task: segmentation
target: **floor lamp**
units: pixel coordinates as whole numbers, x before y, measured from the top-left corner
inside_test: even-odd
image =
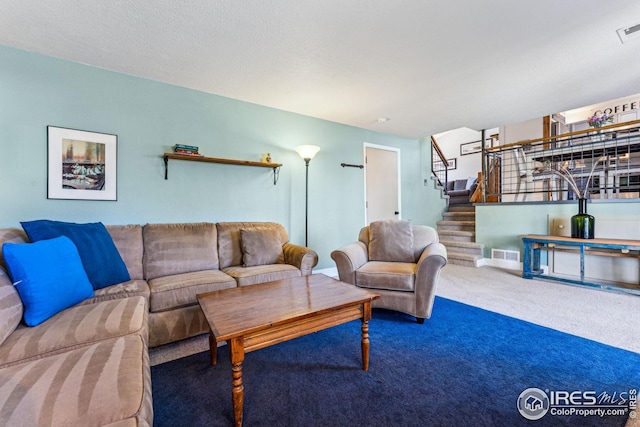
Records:
[[[310,160],[315,156],[320,149],[320,147],[312,145],[302,145],[295,148],[295,149],[300,156],[305,162],[306,169],[305,182],[305,246],[308,246],[308,169]]]

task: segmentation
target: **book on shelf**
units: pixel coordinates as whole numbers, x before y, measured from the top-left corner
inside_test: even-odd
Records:
[[[174,152],[177,154],[195,156],[203,156],[203,155],[197,152],[192,151],[188,150],[175,149]]]
[[[199,151],[199,147],[198,146],[194,146],[182,144],[175,144],[174,146],[174,150],[179,150],[177,149],[197,152]]]

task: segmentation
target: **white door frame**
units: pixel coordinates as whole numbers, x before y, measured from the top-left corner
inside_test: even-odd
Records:
[[[364,175],[364,206],[363,204],[364,212],[364,224],[367,225],[368,224],[367,213],[367,201],[366,197],[367,191],[367,173],[366,150],[368,148],[373,148],[383,150],[397,152],[397,171],[398,175],[397,179],[398,185],[398,207],[399,211],[398,220],[402,219],[401,196],[401,166],[400,149],[398,148],[374,144],[363,142],[363,153]]]

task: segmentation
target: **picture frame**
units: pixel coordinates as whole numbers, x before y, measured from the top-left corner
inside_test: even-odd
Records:
[[[465,143],[460,145],[460,155],[468,155],[481,152],[482,150],[482,142],[483,141],[479,140],[478,141],[468,142],[470,143]]]
[[[457,158],[449,158],[451,159],[447,159],[448,163],[447,170],[455,170],[457,167]]]
[[[51,126],[47,126],[48,170],[47,199],[88,200],[104,200],[113,201],[117,200],[117,135]]]
[[[445,168],[448,170],[453,170],[457,168],[457,161],[456,157],[451,159],[447,159],[449,165]],[[442,171],[445,169],[444,164],[443,162],[438,160],[438,161],[434,162],[433,166],[433,170],[436,171]]]

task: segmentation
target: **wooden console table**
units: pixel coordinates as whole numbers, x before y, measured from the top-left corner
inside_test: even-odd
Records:
[[[580,239],[560,236],[538,235],[522,235],[522,239],[524,247],[523,266],[523,278],[530,279],[538,277],[569,283],[590,286],[605,289],[629,292],[640,295],[640,283],[637,287],[626,285],[620,285],[596,283],[585,280],[585,255],[640,258],[640,241],[616,239]],[[545,275],[540,267],[540,254],[542,250],[551,251],[560,251],[578,253],[580,257],[580,280],[554,276]]]

